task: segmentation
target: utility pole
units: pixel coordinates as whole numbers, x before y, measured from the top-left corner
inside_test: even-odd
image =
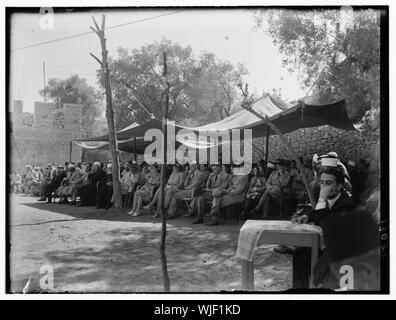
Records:
[[[163,52],[163,75],[165,79],[166,84],[165,93],[165,103],[163,115],[162,120],[163,144],[163,161],[161,165],[160,203],[161,211],[161,232],[160,251],[163,279],[164,288],[165,292],[170,292],[170,281],[167,269],[167,262],[165,253],[166,235],[166,215],[164,206],[165,190],[166,173],[167,155],[167,122],[168,114],[169,98],[169,94],[170,84],[167,77],[167,67],[166,54],[167,53]]]
[[[46,80],[45,67],[45,63],[43,60],[43,89],[45,90],[46,84]],[[46,96],[46,94],[44,90],[44,102],[46,102],[47,101]]]
[[[100,28],[96,21],[92,16],[92,18],[96,28],[90,27],[98,36],[100,40],[102,52],[102,58],[101,60],[91,53],[90,54],[100,65],[102,69],[104,76],[106,99],[106,117],[108,126],[109,144],[112,162],[112,171],[113,193],[114,208],[122,208],[121,187],[119,177],[120,174],[119,169],[119,164],[117,142],[117,138],[115,133],[114,118],[114,113],[112,105],[112,96],[110,78],[110,72],[107,59],[108,53],[106,46],[106,40],[104,31],[105,29],[105,15],[102,15],[102,24]]]

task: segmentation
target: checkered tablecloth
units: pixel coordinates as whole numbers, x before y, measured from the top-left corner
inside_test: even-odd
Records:
[[[295,224],[288,221],[269,221],[251,220],[247,220],[241,228],[240,231],[237,250],[236,254],[236,258],[249,261],[252,261],[253,259],[255,249],[261,236],[264,231],[274,231],[278,230],[283,232],[288,230],[296,232],[316,232],[322,234],[321,228],[317,226],[306,224]]]

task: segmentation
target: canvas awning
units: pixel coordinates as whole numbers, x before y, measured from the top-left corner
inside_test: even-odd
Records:
[[[279,128],[283,134],[291,132],[301,128],[307,128],[326,125],[345,130],[356,130],[347,115],[345,100],[342,100],[335,103],[323,105],[308,105],[301,102],[294,106],[283,101],[274,95],[266,94],[252,105],[253,110],[262,115]],[[174,127],[176,135],[182,129],[189,129],[192,133],[191,139],[178,142],[197,148],[208,148],[214,146],[204,141],[196,141],[194,136],[198,131],[211,132],[220,132],[229,131],[233,129],[252,129],[252,138],[265,137],[268,131],[270,136],[276,134],[272,130],[268,130],[263,120],[246,110],[241,110],[220,121],[197,127],[187,127],[176,125]],[[119,142],[119,149],[129,152],[133,149],[133,137],[139,138],[139,151],[144,150],[147,145],[152,143],[143,141],[143,137],[147,130],[155,128],[162,129],[162,122],[156,118],[139,125],[135,123],[117,132],[117,138]],[[99,147],[104,148],[108,142],[108,135],[105,136],[75,140],[74,142],[81,146],[95,141],[103,143]]]

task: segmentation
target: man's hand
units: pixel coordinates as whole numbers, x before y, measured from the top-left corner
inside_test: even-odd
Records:
[[[319,197],[320,200],[326,201],[329,194],[331,190],[331,186],[323,186],[322,188],[321,186]]]
[[[306,215],[301,215],[303,216],[298,216],[292,217],[291,222],[297,224],[306,224],[308,221],[308,216]]]

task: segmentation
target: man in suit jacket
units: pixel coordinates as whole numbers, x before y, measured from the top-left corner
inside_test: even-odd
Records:
[[[249,184],[249,175],[239,175],[235,174],[235,167],[234,170],[234,174],[231,180],[230,185],[227,189],[219,190],[219,189],[213,192],[213,202],[212,209],[210,214],[211,220],[205,224],[214,226],[218,224],[218,218],[219,212],[221,208],[226,207],[233,204],[241,203],[245,200],[246,192],[248,188]]]
[[[194,198],[195,194],[202,191],[206,184],[206,181],[209,175],[206,164],[201,164],[199,170],[195,172],[193,177],[189,185],[183,190],[178,191],[173,194],[168,210],[167,215],[167,219],[174,219],[175,217],[178,201],[179,201],[185,198]]]
[[[297,223],[305,223],[312,222],[316,225],[321,227],[325,223],[330,220],[352,211],[356,208],[356,204],[352,200],[348,193],[344,189],[344,182],[345,178],[342,172],[337,167],[336,162],[334,167],[322,168],[320,175],[320,190],[319,199],[313,212],[292,218],[292,222]],[[309,288],[310,260],[310,248],[301,247],[294,250],[293,257],[293,288]],[[329,283],[331,283],[331,273],[329,267],[329,261],[325,250],[319,259],[315,267],[314,276],[314,284],[317,284],[328,278]]]
[[[203,223],[203,214],[205,205],[207,201],[213,200],[213,191],[217,189],[225,189],[228,184],[228,180],[223,179],[219,179],[219,175],[221,171],[221,166],[217,164],[212,166],[212,172],[207,180],[206,187],[202,193],[196,195],[195,200],[196,206],[197,204],[198,214],[197,219],[193,222],[194,224]]]

